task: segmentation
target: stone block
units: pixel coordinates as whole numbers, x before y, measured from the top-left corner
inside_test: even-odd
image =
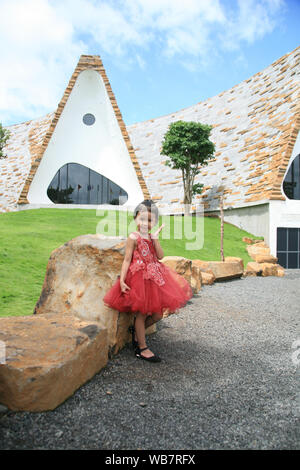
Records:
[[[191,286],[194,294],[196,294],[201,290],[202,280],[202,275],[201,271],[199,267],[192,264],[192,269],[191,267],[192,272],[191,277]]]
[[[160,260],[160,261],[179,274],[184,277],[191,287],[192,287],[192,280],[191,282],[192,274],[192,261],[183,257],[177,256],[166,256]]]
[[[244,270],[244,263],[242,258],[238,257],[232,257],[228,256],[230,257],[225,257],[225,262],[234,262],[238,263],[241,269]]]
[[[216,282],[217,281],[228,280],[241,277],[243,274],[243,268],[240,262],[236,260],[232,261],[211,261],[193,260],[193,264],[194,263],[199,266],[202,272],[213,273]]]
[[[260,254],[258,254],[253,256],[255,261],[258,263],[271,263],[276,264],[278,260],[278,258],[271,255],[265,254],[266,255]]]
[[[213,272],[209,267],[209,263],[210,262],[201,260],[195,259],[197,260],[192,260],[192,265],[195,266],[199,267],[199,268],[201,272],[202,284],[205,285],[210,284],[208,285],[213,284],[215,280],[215,276]]]
[[[277,276],[279,277],[283,277],[285,275],[285,271],[283,267],[277,264]]]
[[[202,278],[202,284],[205,285],[211,285],[213,284],[215,280],[215,276],[214,276],[213,272],[203,272],[203,271],[201,272]]]
[[[250,257],[254,260],[257,255],[269,256],[270,254],[270,250],[268,246],[263,242],[264,243],[256,243],[252,245],[247,245],[246,248],[248,253]]]
[[[70,313],[83,320],[94,320],[100,323],[107,330],[108,338],[109,356],[116,353],[123,347],[125,343],[130,342],[130,334],[128,328],[132,321],[132,315],[127,313],[121,313],[106,306],[102,300],[105,294],[115,281],[120,273],[125,251],[126,238],[120,237],[110,237],[100,234],[87,234],[72,239],[52,252],[49,259],[40,297],[33,312],[37,315],[60,312],[60,314]]]
[[[70,314],[49,313],[42,315],[36,315],[17,317],[8,317],[0,318],[0,340],[4,342],[6,355],[4,364],[0,364],[0,402],[12,410],[42,411],[54,409],[68,398],[82,385],[91,378],[106,365],[108,358],[108,350],[107,331],[96,321],[81,320]]]
[[[262,267],[262,276],[276,276],[277,274],[277,265],[273,263],[260,263],[260,264]]]
[[[248,262],[246,269],[244,273],[245,276],[252,275],[256,276],[261,275],[262,275],[262,265],[256,262]]]

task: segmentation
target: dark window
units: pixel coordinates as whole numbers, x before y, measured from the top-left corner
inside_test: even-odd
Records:
[[[279,252],[277,253],[278,263],[279,265],[285,268],[287,267],[287,253]]]
[[[287,232],[286,228],[281,228],[281,227],[277,229],[277,251],[286,251],[287,249]]]
[[[288,252],[288,268],[293,269],[297,269],[298,267],[298,253],[292,252]]]
[[[295,199],[300,200],[300,154],[295,157],[290,166],[283,183],[283,190],[286,195],[289,199]]]
[[[116,204],[114,205],[124,204],[128,198],[127,192],[110,180],[102,175],[82,165],[75,163],[68,163],[59,169],[53,178],[46,193],[53,203],[70,204]],[[122,203],[119,199],[119,196],[122,196]]]
[[[289,228],[288,235],[288,251],[298,251],[298,228]]]
[[[277,227],[277,253],[278,263],[285,268],[290,269],[300,269],[300,228]]]

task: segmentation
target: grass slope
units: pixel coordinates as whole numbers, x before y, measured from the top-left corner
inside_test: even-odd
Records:
[[[108,235],[125,235],[137,229],[131,214],[127,217],[127,212],[122,213],[117,211],[104,211],[96,213],[96,209],[48,209],[36,209],[5,213],[0,214],[0,317],[32,314],[36,303],[39,298],[46,271],[47,263],[52,251],[71,239],[84,234],[102,233]],[[175,217],[160,217],[159,225],[155,227],[153,231],[163,222],[167,225],[160,234],[160,242],[166,256],[177,255],[191,259],[214,260],[221,260],[220,253],[220,219],[207,217],[201,218],[189,217],[191,224],[183,226],[183,217]],[[237,256],[243,258],[245,266],[251,260],[242,241],[243,236],[255,237],[256,236],[225,222],[224,227],[224,256]],[[191,242],[192,231],[196,232],[199,236],[198,244],[199,248],[188,249],[186,243]],[[203,242],[201,246],[201,236],[204,232]],[[183,236],[179,235],[181,229]]]

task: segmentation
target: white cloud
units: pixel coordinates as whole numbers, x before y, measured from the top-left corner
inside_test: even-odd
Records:
[[[238,10],[232,12],[228,15],[226,32],[223,36],[223,44],[225,48],[234,49],[240,48],[242,42],[250,44],[261,38],[267,34],[273,31],[278,21],[278,14],[284,5],[283,0],[237,0],[238,6]]]
[[[1,120],[10,122],[14,116],[29,116],[36,117],[56,108],[62,93],[62,83],[68,84],[69,76],[68,70],[76,66],[78,55],[88,48],[80,41],[73,38],[73,27],[71,23],[58,16],[47,0],[0,0],[0,42],[1,46],[0,57],[1,64],[0,85],[0,102]]]
[[[239,49],[244,42],[251,43],[274,29],[279,14],[284,4],[283,0],[237,0],[228,10],[222,0],[40,0],[0,0],[0,58],[1,62],[0,87],[0,102],[1,120],[8,122],[18,116],[37,117],[55,109],[81,54],[100,54],[105,53],[114,59],[116,63],[127,67],[138,66],[142,69],[147,69],[147,51],[155,46],[157,52],[167,60],[174,60],[191,71],[220,54],[223,49]]]

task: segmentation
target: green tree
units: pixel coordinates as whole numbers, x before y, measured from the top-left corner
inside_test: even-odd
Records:
[[[195,176],[200,173],[200,167],[206,166],[213,157],[215,149],[215,145],[209,138],[212,126],[191,121],[190,122],[178,121],[170,124],[169,128],[164,137],[160,154],[169,157],[165,164],[173,169],[180,169],[182,173],[184,192],[185,215],[189,213],[193,195],[202,193],[203,184],[198,183],[194,184]]]
[[[10,136],[10,131],[9,131],[1,126],[3,125],[0,122],[0,159],[3,158],[7,157],[6,156],[3,151],[4,148]]]

